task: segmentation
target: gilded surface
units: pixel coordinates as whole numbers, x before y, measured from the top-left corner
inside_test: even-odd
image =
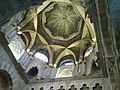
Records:
[[[78,26],[80,26],[79,22],[82,20],[79,14],[72,5],[69,5],[65,3],[55,3],[51,5],[45,10],[45,17],[44,17],[46,20],[45,24],[44,22],[46,28],[48,29],[53,36],[56,36],[64,38],[68,38],[75,33],[80,33],[79,29],[80,27]]]

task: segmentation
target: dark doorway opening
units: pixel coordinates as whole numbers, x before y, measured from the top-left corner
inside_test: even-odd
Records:
[[[38,74],[38,70],[37,67],[32,67],[28,72],[26,76],[28,80],[34,79],[32,78],[34,77]]]

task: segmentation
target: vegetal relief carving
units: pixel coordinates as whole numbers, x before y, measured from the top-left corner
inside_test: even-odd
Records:
[[[21,38],[16,35],[16,37],[14,37],[14,38],[9,44],[9,46],[11,50],[13,53],[13,54],[17,60],[19,59],[24,50],[24,42],[23,44],[22,40],[19,39]]]

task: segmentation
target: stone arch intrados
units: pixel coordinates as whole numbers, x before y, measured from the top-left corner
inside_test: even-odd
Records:
[[[0,69],[0,90],[12,90],[13,85],[11,77],[7,71]]]

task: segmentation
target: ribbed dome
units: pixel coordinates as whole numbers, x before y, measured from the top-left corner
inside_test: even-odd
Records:
[[[73,8],[72,6],[64,3],[62,3],[56,4],[58,3],[54,4],[51,8],[48,9],[50,10],[46,10],[45,14],[46,20],[45,27],[50,31],[53,36],[58,36],[64,38],[69,38],[71,35],[79,32],[79,22],[81,19],[78,12],[74,9]]]

